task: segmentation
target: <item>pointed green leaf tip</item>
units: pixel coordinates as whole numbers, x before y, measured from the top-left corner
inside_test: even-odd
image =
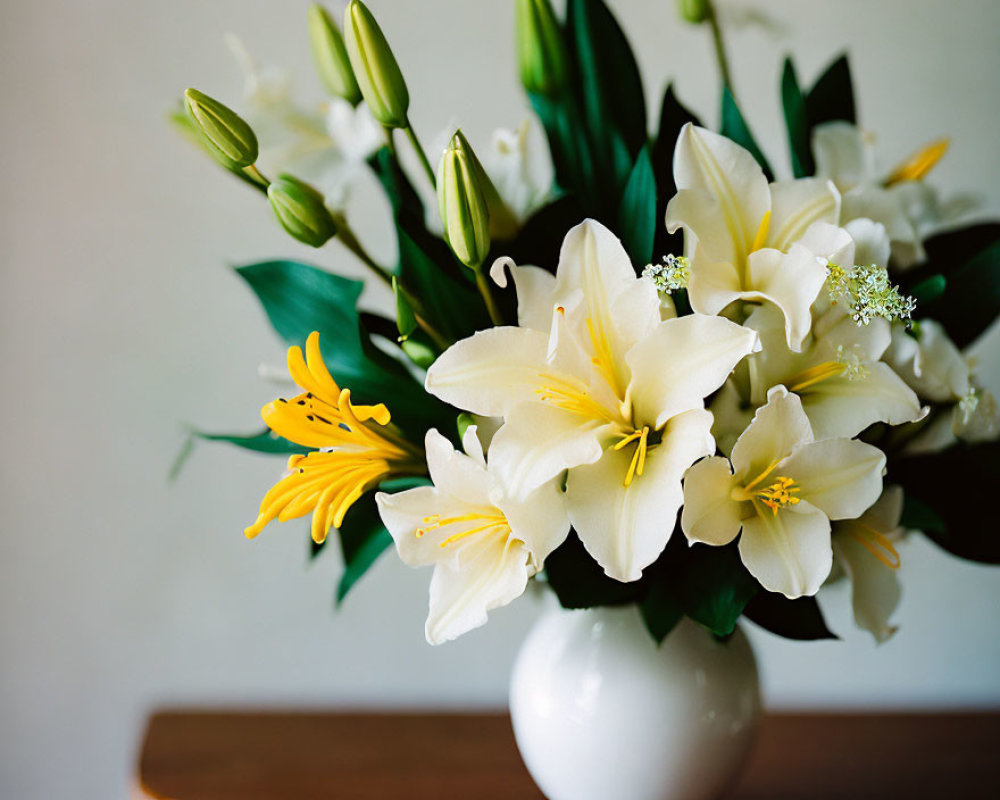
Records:
[[[313,247],[320,247],[337,233],[337,226],[325,204],[322,195],[311,186],[291,176],[282,175],[268,186],[267,193],[271,206],[278,220],[287,233],[297,240]]]
[[[351,0],[345,11],[344,37],[349,60],[362,95],[376,120],[385,126],[395,128],[408,128],[409,95],[403,76],[382,31],[369,10],[360,0]]]
[[[231,170],[240,170],[253,164],[258,157],[258,145],[256,137],[249,125],[233,111],[220,102],[193,88],[185,90],[184,98],[186,110],[191,120],[201,134],[210,152],[218,161]]]
[[[490,246],[489,223],[489,212],[481,181],[482,168],[463,134],[457,130],[442,158],[438,183],[439,209],[444,226],[446,239],[458,259],[467,266],[477,270],[486,259]]]
[[[307,17],[311,47],[318,74],[331,93],[344,99],[356,106],[362,101],[362,95],[350,63],[344,40],[338,28],[326,10],[318,4],[313,4],[308,8]]]
[[[566,85],[568,74],[568,56],[559,23],[549,0],[518,0],[516,8],[517,54],[521,82],[528,92],[553,97],[562,92]]]

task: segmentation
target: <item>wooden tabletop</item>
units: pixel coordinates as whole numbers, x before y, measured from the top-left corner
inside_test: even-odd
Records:
[[[178,710],[155,713],[150,720],[139,762],[139,797],[172,800],[427,800],[431,799],[538,800],[542,798],[520,761],[506,714],[365,714],[272,712],[215,712]],[[749,766],[730,800],[831,800],[868,798],[919,800],[923,798],[969,800],[1000,797],[1000,713],[960,714],[827,715],[774,715],[766,717]]]

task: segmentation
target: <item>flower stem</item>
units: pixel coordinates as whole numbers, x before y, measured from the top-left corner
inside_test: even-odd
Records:
[[[476,281],[477,287],[484,301],[491,320],[495,326],[499,326],[503,324],[503,319],[497,306],[487,279],[479,267],[476,271]]]
[[[723,85],[733,91],[731,75],[723,41],[721,29],[714,4],[711,0],[705,0],[707,11],[707,21],[711,29],[716,57]]]
[[[344,216],[338,213],[333,215],[337,226],[337,239],[377,276],[387,285],[392,286],[392,275],[372,258],[363,247]]]
[[[387,148],[394,161],[398,161],[396,149],[393,134],[393,129],[386,126],[383,126]]]
[[[435,174],[426,153],[420,143],[412,126],[408,123],[404,129],[406,134],[418,155],[432,187],[436,190],[437,187]]]

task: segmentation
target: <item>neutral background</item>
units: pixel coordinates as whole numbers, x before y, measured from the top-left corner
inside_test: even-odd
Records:
[[[259,362],[281,363],[282,353],[250,295],[226,265],[264,256],[306,254],[278,231],[263,203],[174,136],[163,113],[188,84],[236,100],[242,83],[221,37],[237,30],[259,58],[291,67],[304,99],[322,97],[305,49],[304,1],[3,0],[0,30],[2,261],[0,364],[5,398],[0,421],[0,795],[4,798],[109,798],[125,796],[146,711],[162,703],[440,706],[501,705],[514,652],[541,604],[529,599],[494,614],[489,626],[441,649],[425,645],[422,633],[428,576],[386,556],[336,614],[331,597],[340,566],[333,548],[309,565],[306,528],[297,522],[271,528],[252,543],[240,534],[281,463],[221,447],[201,446],[173,487],[165,479],[189,421],[210,429],[251,430],[275,389],[256,378]],[[932,177],[945,190],[979,189],[988,212],[1000,210],[998,3],[991,0],[791,2],[759,3],[784,31],[742,30],[731,36],[737,86],[771,161],[785,161],[776,89],[781,56],[793,52],[806,81],[843,48],[852,53],[863,122],[877,133],[886,164],[942,133],[953,136],[953,148]],[[879,648],[853,629],[841,589],[825,602],[842,643],[796,645],[753,630],[771,707],[979,706],[1000,704],[1000,573],[948,558],[921,541],[904,550],[905,593],[897,638]],[[414,122],[426,139],[455,119],[482,145],[493,126],[516,126],[525,111],[514,72],[512,7],[503,0],[371,0],[410,82]],[[676,21],[671,1],[615,0],[613,5],[636,47],[652,96],[673,76],[682,99],[715,122],[715,76],[706,34]],[[376,216],[363,211],[354,218],[375,252],[387,259],[394,250]],[[335,243],[317,256],[326,265],[350,271],[348,255]],[[995,392],[997,358],[985,357]]]

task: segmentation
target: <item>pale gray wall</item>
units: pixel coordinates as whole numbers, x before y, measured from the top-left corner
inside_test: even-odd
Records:
[[[0,363],[3,379],[0,563],[0,796],[7,798],[110,798],[125,793],[144,713],[158,703],[453,706],[502,704],[512,655],[539,605],[528,599],[496,614],[489,627],[436,650],[424,644],[422,630],[428,577],[386,557],[336,615],[330,610],[338,562],[333,550],[307,569],[304,525],[273,527],[251,544],[240,533],[281,464],[219,447],[202,447],[175,486],[167,487],[164,475],[181,442],[184,420],[219,429],[252,429],[274,389],[255,378],[259,361],[281,362],[282,352],[246,290],[225,264],[277,254],[307,255],[278,232],[261,200],[219,172],[175,137],[162,120],[166,105],[188,85],[236,98],[241,81],[222,43],[223,32],[237,30],[261,58],[287,62],[301,79],[302,96],[319,96],[305,49],[304,1],[4,0],[0,29],[2,260]],[[784,160],[776,85],[781,55],[791,50],[807,78],[845,46],[852,51],[864,123],[878,132],[887,160],[944,133],[954,146],[933,177],[945,189],[979,189],[991,211],[1000,209],[998,88],[1000,4],[990,1],[784,2],[759,3],[787,27],[783,39],[753,29],[732,37],[738,87],[765,148]],[[770,706],[950,706],[1000,703],[999,573],[950,559],[919,542],[904,552],[906,589],[899,636],[881,648],[851,629],[841,594],[827,605],[845,643],[802,645],[755,634]],[[410,81],[415,124],[427,138],[453,118],[481,143],[492,127],[516,125],[524,110],[513,67],[512,13],[505,1],[372,0]],[[715,121],[715,79],[706,36],[676,22],[670,1],[617,0],[615,8],[636,45],[651,91],[674,75],[682,99]],[[393,248],[378,225],[365,218],[357,222],[383,257]],[[345,252],[336,243],[318,257],[324,264],[351,271]]]

